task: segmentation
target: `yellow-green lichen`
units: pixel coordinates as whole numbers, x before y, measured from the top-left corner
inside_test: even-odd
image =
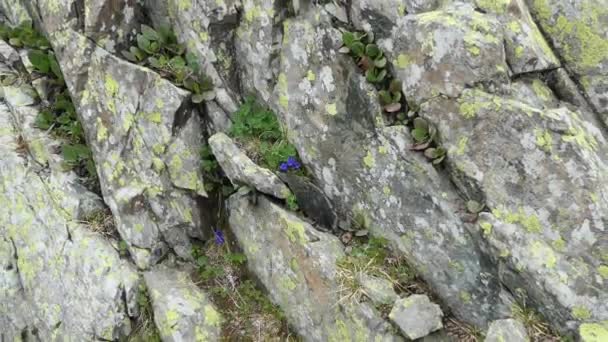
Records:
[[[540,148],[546,152],[551,152],[552,148],[552,136],[550,132],[546,130],[536,129],[535,128],[534,133],[536,137],[536,145]]]
[[[162,123],[162,115],[161,113],[157,111],[158,112],[153,112],[148,114],[147,117],[147,119],[151,122],[158,124]]]
[[[580,335],[583,342],[603,342],[608,341],[608,321],[604,321],[599,323],[584,323],[580,325],[579,330]]]
[[[608,266],[604,265],[600,265],[597,269],[598,274],[603,278],[603,279],[608,280]]]
[[[483,232],[484,236],[489,236],[491,233],[493,226],[491,223],[487,222],[482,222],[481,221],[480,226]]]
[[[454,153],[457,155],[464,155],[464,153],[465,153],[468,141],[468,137],[462,136],[464,137],[460,137],[458,141],[456,150]]]
[[[97,140],[101,142],[108,138],[108,131],[101,119],[102,118],[97,118],[97,132],[96,137],[97,135]]]
[[[539,241],[535,241],[530,245],[530,250],[532,257],[538,260],[548,268],[551,269],[555,268],[557,262],[557,258],[552,248],[549,247],[543,243]]]
[[[576,306],[572,308],[571,313],[574,318],[580,320],[587,320],[591,318],[591,313],[586,307],[582,306]]]
[[[408,55],[404,54],[399,54],[397,58],[393,63],[395,65],[399,68],[401,69],[405,69],[406,68],[413,63],[413,62],[412,58]]]
[[[316,76],[315,74],[312,70],[308,70],[307,72],[307,76],[306,76],[308,80],[312,82],[316,80]]]
[[[209,326],[219,327],[221,323],[221,318],[219,314],[215,308],[214,308],[209,304],[204,307],[205,324]]]
[[[368,151],[366,155],[363,159],[363,164],[368,168],[374,168],[375,164],[375,159],[371,152],[372,151]]]
[[[306,244],[308,241],[306,237],[304,223],[292,220],[284,216],[282,219],[284,225],[284,229],[286,234],[288,238],[292,243]]]
[[[563,251],[566,247],[566,243],[561,236],[559,238],[553,241],[552,245],[555,250],[559,251]]]
[[[471,294],[466,291],[462,291],[459,293],[459,297],[463,303],[467,304],[471,302],[472,299]]]
[[[105,77],[105,89],[108,96],[113,97],[117,95],[119,89],[119,85],[116,80],[114,80],[110,74],[106,74]]]
[[[587,133],[582,127],[578,126],[574,126],[569,128],[568,133],[562,136],[563,141],[576,144],[584,149],[591,151],[596,151],[598,144],[596,139],[592,136]]]
[[[330,103],[325,106],[325,109],[328,114],[333,116],[337,114],[337,107],[335,103]]]
[[[507,7],[511,1],[512,0],[476,0],[476,5],[480,8],[484,10],[489,11],[493,13],[500,14],[505,13]]]

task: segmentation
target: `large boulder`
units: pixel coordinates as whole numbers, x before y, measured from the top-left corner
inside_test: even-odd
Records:
[[[477,84],[483,84],[489,89],[494,89],[509,82],[509,70],[503,45],[504,35],[500,23],[496,17],[478,12],[471,5],[458,3],[435,11],[406,16],[399,19],[389,38],[379,41],[387,57],[394,67],[394,75],[403,82],[403,91],[408,102],[419,104],[440,94],[456,98],[466,87]]]
[[[559,61],[546,41],[543,36],[532,17],[524,0],[491,1],[483,0],[477,0],[476,4],[479,9],[495,15],[500,19],[504,34],[505,42],[506,59],[509,65],[514,74],[519,74],[554,69],[560,66]]]
[[[135,299],[137,291],[138,277],[133,266],[121,258],[113,245],[106,237],[94,232],[86,224],[81,223],[83,203],[96,196],[85,192],[72,172],[66,172],[61,168],[62,158],[53,151],[57,143],[41,132],[35,133],[31,124],[39,110],[31,103],[14,101],[19,98],[28,99],[28,92],[19,87],[10,90],[11,99],[6,98],[6,87],[0,87],[0,99],[9,103],[0,105],[0,252],[2,263],[0,270],[0,329],[3,340],[31,339],[50,340],[114,340],[127,337],[131,329],[129,317],[137,314]],[[37,163],[39,157],[44,157],[45,164]]]
[[[204,238],[196,197],[205,195],[199,153],[201,144],[202,128],[197,110],[190,103],[190,93],[177,87],[151,70],[123,61],[95,45],[84,36],[69,29],[52,33],[51,40],[76,107],[95,161],[104,198],[115,217],[118,230],[139,267],[145,268],[161,259],[170,247],[180,256],[189,259],[191,250],[189,237]]]
[[[317,230],[294,214],[284,209],[262,196],[257,196],[257,204],[248,192],[241,190],[228,199],[229,224],[239,244],[247,256],[249,269],[256,275],[267,290],[272,301],[279,305],[285,313],[288,321],[305,341],[336,341],[366,340],[392,341],[400,339],[391,332],[389,324],[381,318],[380,314],[367,303],[353,303],[341,300],[336,275],[336,262],[344,256],[343,248],[337,237]]]
[[[449,152],[448,164],[454,183],[469,198],[485,204],[491,213],[483,214],[479,224],[481,234],[491,247],[491,254],[504,265],[500,281],[511,289],[524,288],[542,313],[561,330],[573,330],[582,322],[608,319],[608,291],[607,280],[601,270],[607,257],[608,241],[605,233],[608,208],[608,161],[605,149],[606,140],[600,129],[584,119],[582,115],[564,107],[542,110],[514,100],[508,100],[474,89],[465,91],[459,100],[439,97],[424,104],[420,114],[436,124],[443,143]]]
[[[419,154],[410,150],[411,139],[405,126],[384,127],[376,92],[358,72],[349,57],[340,55],[337,51],[341,44],[340,32],[332,28],[323,14],[310,13],[308,17],[287,20],[280,72],[273,103],[304,163],[342,217],[364,217],[371,234],[386,238],[398,253],[407,256],[423,277],[450,307],[463,319],[482,326],[494,317],[501,317],[508,312],[508,299],[502,297],[496,270],[480,253],[457,212],[464,206],[449,183]]]

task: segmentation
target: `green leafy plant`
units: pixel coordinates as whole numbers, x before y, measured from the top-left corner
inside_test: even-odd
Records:
[[[254,97],[248,97],[238,110],[233,114],[233,124],[230,131],[230,135],[238,140],[243,146],[254,160],[263,166],[272,170],[277,170],[281,163],[282,163],[290,157],[297,155],[297,151],[293,145],[289,143],[274,113],[270,110],[258,104]]]
[[[418,109],[416,105],[409,106],[410,112],[403,97],[400,80],[391,78],[387,71],[387,60],[382,51],[374,42],[374,38],[372,32],[356,32],[344,31],[342,35],[343,46],[338,50],[342,53],[349,54],[355,58],[359,67],[364,71],[367,81],[375,85],[378,90],[379,100],[388,118],[395,122],[405,125],[411,125],[411,134],[415,142],[412,149],[423,151],[426,157],[431,160],[433,164],[439,164],[447,157],[447,150],[440,145],[436,138],[437,134],[436,128],[423,119],[415,116]]]
[[[286,202],[287,206],[290,210],[294,211],[298,211],[299,209],[299,205],[298,205],[296,196],[292,193],[287,197]]]
[[[373,34],[369,33],[363,33],[344,31],[342,37],[344,46],[340,50],[341,52],[350,54],[357,59],[357,64],[365,71],[367,82],[374,83],[380,83],[384,81],[387,75],[386,67],[387,61],[382,51],[374,42]]]
[[[439,164],[444,160],[447,155],[447,150],[440,146],[438,147],[431,147],[425,150],[424,153],[425,156],[432,161],[433,164]]]
[[[50,49],[50,44],[44,36],[34,29],[31,21],[25,21],[18,26],[12,28],[4,24],[0,23],[0,39],[8,42],[12,46],[18,48],[32,48],[45,50]]]
[[[97,189],[97,176],[91,150],[87,147],[83,129],[77,118],[76,111],[70,96],[60,67],[48,41],[45,37],[34,29],[31,22],[25,22],[18,26],[13,28],[0,24],[0,38],[7,41],[15,48],[28,48],[28,58],[32,66],[32,77],[46,77],[48,86],[48,98],[43,100],[48,101],[48,105],[40,110],[35,121],[37,127],[44,130],[48,130],[65,141],[61,147],[63,156],[67,167],[76,170],[82,176],[92,181]]]
[[[169,79],[174,83],[189,90],[193,93],[192,100],[195,103],[213,100],[215,97],[212,80],[201,72],[198,61],[195,55],[191,53],[186,53],[186,47],[182,44],[178,43],[177,38],[173,32],[166,26],[162,26],[156,29],[146,25],[141,25],[141,32],[137,35],[136,40],[137,46],[130,47],[129,50],[122,51],[122,55],[129,61],[150,67],[154,69],[164,77]]]
[[[436,129],[433,125],[429,124],[427,120],[419,117],[414,119],[413,124],[414,126],[411,132],[413,139],[414,137],[415,143],[413,149],[418,150],[423,150],[429,147],[436,137]]]

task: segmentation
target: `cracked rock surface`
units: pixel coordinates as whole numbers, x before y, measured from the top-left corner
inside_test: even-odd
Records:
[[[65,137],[39,128],[38,117],[49,108],[52,80],[37,68],[30,54],[39,48],[0,34],[0,340],[126,340],[142,316],[140,292],[147,288],[154,325],[163,341],[216,341],[229,335],[222,304],[192,277],[209,261],[192,252],[212,243],[247,257],[243,264],[262,295],[279,308],[290,334],[306,341],[396,340],[453,336],[453,321],[486,332],[486,341],[541,339],[532,327],[521,324],[518,312],[534,313],[551,334],[587,341],[605,341],[608,331],[608,0],[388,0],[316,1],[238,0],[0,0],[0,26],[14,28],[29,22],[48,40],[66,86],[99,182],[95,190],[78,169],[66,168]],[[169,79],[168,73],[128,61],[122,51],[136,44],[142,24],[157,28],[166,25],[213,84],[214,99],[194,104],[192,92]],[[281,172],[261,167],[229,136],[237,108],[250,96],[276,114],[284,140],[294,146],[302,170]],[[390,252],[381,265],[404,259],[415,271],[418,284],[405,290],[389,280],[358,270],[348,284],[358,284],[362,300],[344,301],[343,261],[361,248],[360,241],[382,241]],[[434,143],[448,151],[444,162],[435,165],[413,146],[412,121],[397,120],[379,99],[379,92],[393,77],[401,87],[403,117],[419,116],[438,131]],[[366,31],[386,57],[386,82],[370,83],[361,68],[367,65],[341,52],[343,30]],[[90,216],[105,211],[117,229],[106,233],[91,223]],[[255,148],[262,137],[252,137],[248,149]],[[471,212],[470,203],[479,203],[481,212]],[[201,149],[208,144],[213,155],[205,155]]]

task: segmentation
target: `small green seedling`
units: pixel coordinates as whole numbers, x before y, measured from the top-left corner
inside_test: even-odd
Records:
[[[436,137],[436,129],[433,125],[429,124],[427,120],[418,117],[413,120],[414,127],[411,133],[415,141],[415,145],[411,149],[418,150],[426,150],[435,139]]]
[[[430,147],[425,150],[424,153],[427,158],[431,160],[433,164],[440,164],[445,158],[447,154],[447,150],[445,148],[441,147]]]

